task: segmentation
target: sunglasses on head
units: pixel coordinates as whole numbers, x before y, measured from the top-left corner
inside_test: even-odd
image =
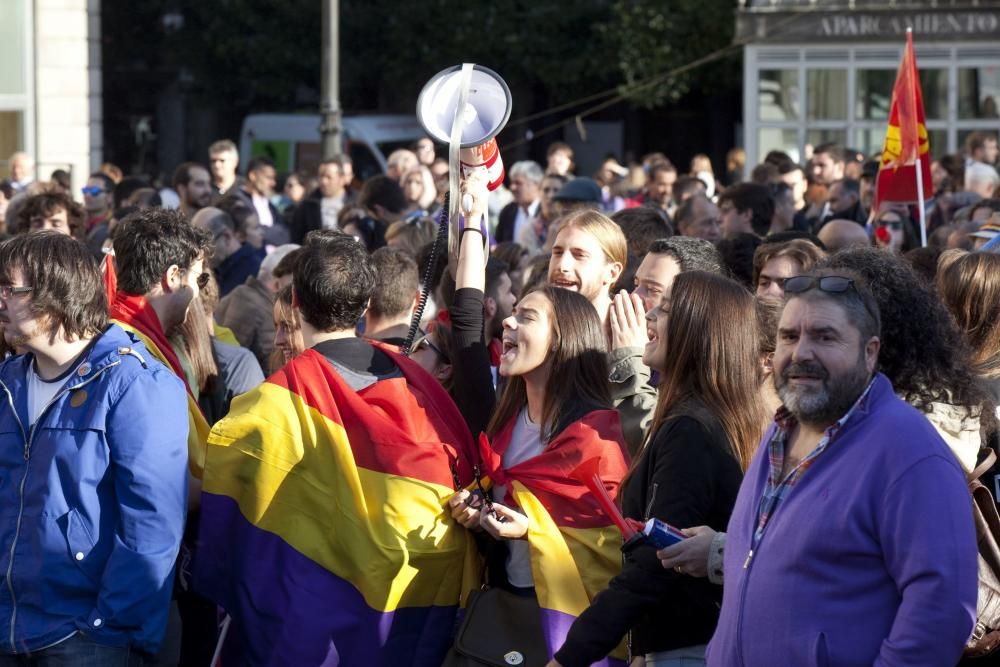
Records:
[[[788,278],[784,282],[784,293],[789,294],[803,293],[810,290],[816,288],[824,292],[837,294],[846,292],[854,286],[854,280],[850,278],[839,276],[824,276],[819,278],[808,276],[796,276]]]
[[[81,189],[82,193],[89,196],[96,196],[107,191],[98,186],[86,186]]]

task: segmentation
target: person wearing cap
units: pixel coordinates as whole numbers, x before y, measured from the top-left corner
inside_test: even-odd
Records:
[[[989,222],[968,235],[973,241],[973,250],[979,250],[984,246],[995,238],[1000,234],[1000,213],[994,213]]]

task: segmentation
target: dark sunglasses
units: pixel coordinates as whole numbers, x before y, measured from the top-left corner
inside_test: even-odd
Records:
[[[896,220],[891,220],[887,221],[883,220],[878,222],[878,224],[885,227],[888,227],[894,230],[898,230],[902,229],[903,225],[902,221]]]
[[[86,186],[81,189],[82,193],[89,196],[96,196],[108,191],[98,186]]]
[[[211,277],[211,274],[207,272],[202,272],[197,278],[196,282],[200,290],[205,289],[209,282]]]
[[[852,279],[840,276],[825,276],[817,278],[809,276],[797,276],[788,278],[784,282],[784,293],[791,294],[803,293],[815,288],[824,292],[837,294],[846,292],[853,287],[854,283]]]

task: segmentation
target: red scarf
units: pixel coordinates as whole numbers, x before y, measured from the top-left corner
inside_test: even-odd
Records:
[[[169,364],[174,373],[183,381],[189,393],[191,390],[187,383],[184,371],[163,330],[158,317],[155,311],[143,296],[128,294],[119,289],[111,301],[110,306],[110,315],[112,319],[120,321],[136,329],[152,341]]]

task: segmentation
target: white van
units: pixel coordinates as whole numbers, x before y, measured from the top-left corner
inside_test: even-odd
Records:
[[[315,173],[321,158],[320,133],[321,117],[317,114],[253,114],[244,118],[239,145],[241,162],[244,166],[251,158],[264,155],[274,160],[278,174],[286,174],[303,169]],[[386,157],[398,148],[408,148],[426,134],[414,115],[367,115],[344,117],[342,121],[344,153],[351,157],[356,178],[363,180],[386,171]]]

